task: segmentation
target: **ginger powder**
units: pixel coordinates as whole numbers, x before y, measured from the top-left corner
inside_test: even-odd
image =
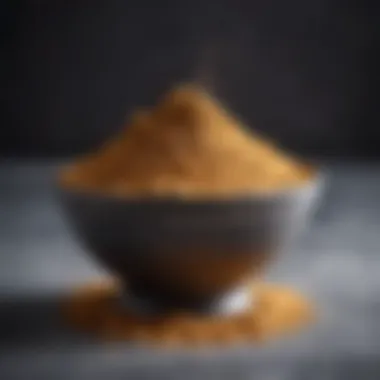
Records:
[[[176,88],[164,96],[152,110],[141,110],[132,115],[127,126],[116,136],[95,153],[87,155],[62,171],[61,184],[71,188],[125,197],[146,196],[213,197],[275,191],[296,187],[309,179],[310,174],[307,168],[282,152],[259,136],[251,132],[233,116],[215,99],[203,90],[193,85],[184,85]]]

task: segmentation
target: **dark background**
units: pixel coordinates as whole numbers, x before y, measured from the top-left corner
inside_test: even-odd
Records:
[[[380,82],[378,71],[379,66],[380,12],[376,1],[310,0],[212,0],[206,1],[84,0],[16,0],[1,3],[4,57],[2,66],[5,119],[0,130],[0,151],[2,155],[23,156],[64,156],[90,149],[119,128],[132,107],[152,103],[157,95],[180,80],[196,79],[204,82],[251,125],[276,139],[285,146],[305,154],[343,157],[378,156],[380,139],[377,90]]]

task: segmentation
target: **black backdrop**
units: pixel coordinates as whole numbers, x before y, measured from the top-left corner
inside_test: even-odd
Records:
[[[380,140],[377,89],[380,83],[378,50],[380,37],[379,8],[376,1],[310,0],[185,0],[181,1],[111,0],[15,0],[2,5],[3,51],[3,97],[5,109],[0,138],[0,150],[3,155],[68,155],[89,149],[117,130],[132,107],[152,103],[157,95],[175,82],[194,78],[203,81],[249,124],[273,137],[287,147],[310,154],[342,156],[378,155]]]

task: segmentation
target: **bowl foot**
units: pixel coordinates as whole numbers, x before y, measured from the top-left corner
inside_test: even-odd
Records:
[[[254,306],[254,296],[252,290],[249,286],[242,286],[227,293],[222,296],[212,300],[200,302],[183,302],[163,300],[157,300],[157,298],[149,297],[135,294],[129,291],[121,294],[120,299],[122,306],[141,314],[163,314],[175,310],[183,310],[193,313],[213,315],[230,315],[242,313]]]

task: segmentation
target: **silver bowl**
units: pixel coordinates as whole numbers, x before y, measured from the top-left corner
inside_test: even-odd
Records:
[[[156,309],[174,308],[222,311],[229,312],[240,310],[246,306],[247,292],[242,291],[247,280],[261,273],[266,264],[279,252],[286,248],[298,234],[309,219],[320,195],[323,182],[321,175],[317,174],[309,181],[295,189],[264,195],[252,195],[220,200],[201,200],[187,201],[173,198],[147,199],[128,199],[88,193],[70,189],[60,188],[61,202],[73,229],[91,253],[122,280],[128,286],[128,302]]]

